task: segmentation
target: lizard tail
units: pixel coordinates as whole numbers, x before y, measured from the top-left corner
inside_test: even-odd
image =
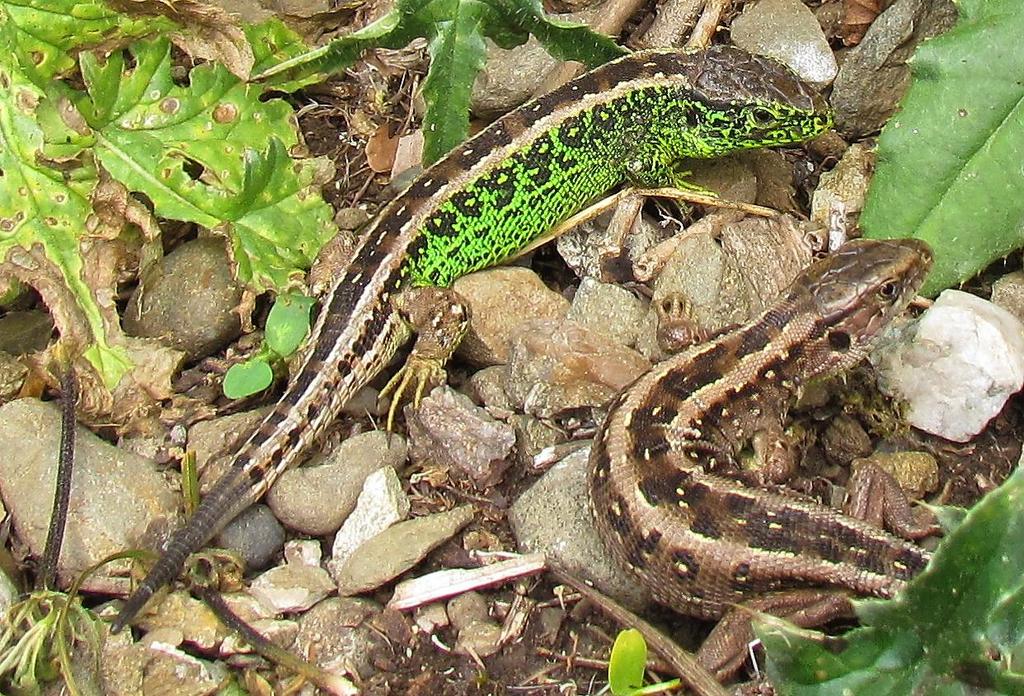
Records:
[[[117,633],[130,622],[157,590],[174,580],[180,572],[187,557],[202,548],[213,535],[242,508],[248,505],[252,488],[244,469],[236,466],[218,481],[213,490],[205,496],[186,525],[176,531],[166,545],[158,561],[150,570],[140,585],[124,604],[112,624],[112,632]]]

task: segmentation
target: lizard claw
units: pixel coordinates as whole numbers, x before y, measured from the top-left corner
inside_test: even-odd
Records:
[[[389,433],[393,430],[394,417],[398,407],[410,386],[415,384],[415,389],[413,393],[413,405],[418,407],[427,385],[443,383],[446,378],[446,372],[440,359],[419,357],[411,354],[403,366],[385,386],[380,393],[379,398],[390,398],[386,428]]]

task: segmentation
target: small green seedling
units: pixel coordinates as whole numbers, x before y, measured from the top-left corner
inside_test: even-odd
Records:
[[[608,682],[611,693],[615,696],[635,696],[665,692],[680,686],[680,680],[676,679],[647,686],[643,685],[647,659],[647,645],[640,631],[633,629],[626,629],[619,633],[612,648],[608,670]]]
[[[272,383],[274,375],[272,365],[294,354],[310,331],[310,311],[315,299],[298,293],[280,295],[268,315],[264,340],[258,352],[249,360],[232,366],[225,375],[223,385],[224,394],[231,399],[242,398],[266,389]]]

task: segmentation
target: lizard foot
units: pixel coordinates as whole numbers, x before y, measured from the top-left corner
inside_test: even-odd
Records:
[[[427,386],[444,383],[446,376],[443,361],[437,358],[423,357],[415,355],[410,355],[405,364],[384,387],[380,393],[380,398],[390,398],[386,428],[389,433],[393,430],[394,417],[402,398],[411,386],[415,385],[412,399],[414,406],[418,406]]]

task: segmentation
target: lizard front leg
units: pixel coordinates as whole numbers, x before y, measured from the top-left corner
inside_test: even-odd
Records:
[[[448,288],[432,287],[409,288],[396,295],[390,302],[399,316],[416,335],[416,340],[410,353],[403,366],[386,385],[380,394],[381,398],[390,398],[387,421],[387,431],[392,430],[396,410],[407,390],[413,386],[413,403],[418,406],[427,385],[442,383],[447,375],[444,366],[453,354],[467,331],[470,318],[470,307],[457,292]]]

